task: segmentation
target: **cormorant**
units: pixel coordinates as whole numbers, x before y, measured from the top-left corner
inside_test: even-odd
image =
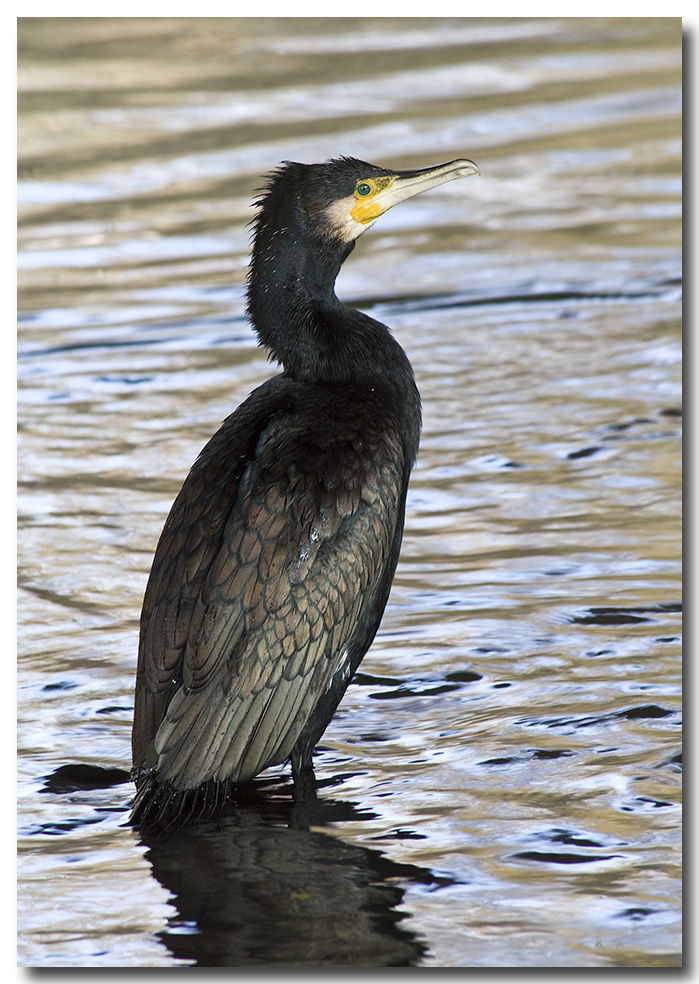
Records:
[[[258,202],[248,286],[248,313],[261,343],[284,370],[258,387],[225,422],[200,453],[172,507],[157,546],[142,608],[133,733],[133,776],[138,786],[131,820],[145,826],[174,826],[214,815],[235,786],[290,758],[296,798],[305,799],[315,791],[312,754],[379,627],[399,557],[409,476],[417,454],[421,421],[420,399],[409,360],[386,326],[337,300],[333,283],[358,237],[392,205],[452,179],[479,173],[476,164],[462,159],[420,170],[396,171],[344,157],[319,164],[284,163],[271,177]]]

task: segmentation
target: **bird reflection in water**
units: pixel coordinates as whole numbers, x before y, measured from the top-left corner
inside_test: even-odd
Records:
[[[225,819],[173,831],[142,831],[141,835],[154,876],[172,895],[170,902],[178,912],[157,936],[175,957],[193,965],[210,967],[237,966],[410,966],[419,964],[427,949],[411,928],[400,908],[406,884],[421,884],[435,888],[448,882],[415,865],[393,863],[376,850],[353,845],[317,828],[330,820],[348,822],[363,819],[350,803],[336,802],[302,806],[315,829],[296,824],[299,806],[286,797],[268,793],[229,812]]]
[[[420,399],[408,357],[385,325],[337,300],[335,279],[359,236],[393,205],[445,182],[479,172],[475,164],[462,159],[415,171],[395,171],[347,157],[312,166],[288,162],[272,175],[258,205],[248,286],[248,311],[260,342],[284,370],[256,389],[226,421],[202,451],[176,499],[158,543],[143,604],[132,741],[136,796],[132,819],[143,828],[174,827],[216,815],[235,789],[267,768],[290,760],[297,800],[315,796],[312,754],[378,628],[389,594],[401,546],[409,475],[417,454],[421,420]]]

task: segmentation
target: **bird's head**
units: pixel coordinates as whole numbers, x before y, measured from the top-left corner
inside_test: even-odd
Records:
[[[391,170],[348,157],[343,157],[320,164],[306,165],[287,161],[271,177],[266,193],[257,203],[262,207],[257,223],[264,223],[266,214],[276,212],[283,200],[288,206],[292,201],[303,210],[308,233],[346,244],[352,243],[381,215],[395,204],[449,181],[479,173],[477,165],[470,160],[460,159],[418,170]]]

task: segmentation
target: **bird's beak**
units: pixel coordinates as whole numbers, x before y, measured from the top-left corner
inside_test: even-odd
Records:
[[[478,166],[472,161],[465,159],[459,159],[420,170],[400,171],[384,179],[378,179],[375,193],[365,199],[358,199],[351,212],[352,217],[363,225],[373,221],[397,203],[452,180],[480,173]]]

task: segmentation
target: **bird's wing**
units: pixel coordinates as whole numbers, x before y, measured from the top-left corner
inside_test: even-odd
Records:
[[[243,780],[288,757],[305,721],[344,657],[362,613],[371,605],[373,585],[380,579],[394,538],[405,468],[399,443],[384,435],[374,445],[344,432],[338,454],[337,440],[322,446],[309,428],[294,429],[286,416],[268,424],[240,476],[235,477],[240,444],[231,442],[224,425],[197,462],[174,505],[156,553],[143,613],[136,715],[145,721],[134,736],[135,763],[184,789],[214,778]],[[227,485],[232,495],[224,506]]]

